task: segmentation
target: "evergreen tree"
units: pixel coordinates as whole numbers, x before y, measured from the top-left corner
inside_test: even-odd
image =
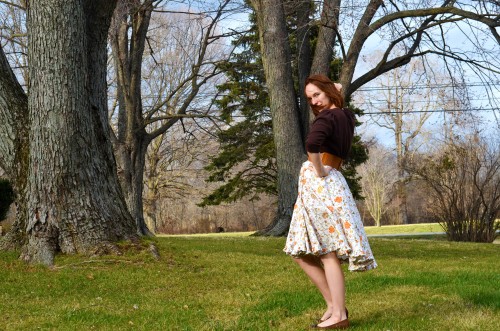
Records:
[[[200,205],[215,205],[225,202],[232,202],[249,195],[254,200],[262,193],[275,195],[277,190],[276,183],[276,173],[275,152],[272,131],[272,125],[262,63],[259,53],[258,32],[254,23],[247,34],[239,36],[233,43],[238,46],[241,51],[234,54],[232,59],[222,64],[223,68],[228,79],[224,84],[217,86],[223,97],[216,101],[222,113],[222,117],[229,126],[226,130],[219,132],[218,136],[221,146],[221,150],[219,154],[211,158],[211,162],[205,169],[210,172],[209,182],[225,181],[223,185],[204,198]]]
[[[202,206],[233,202],[246,196],[252,199],[258,199],[261,193],[277,195],[277,173],[269,101],[258,41],[258,33],[253,13],[250,19],[252,25],[247,34],[240,36],[232,42],[241,50],[234,54],[232,59],[222,64],[227,80],[224,84],[218,86],[219,92],[224,96],[217,101],[223,118],[229,127],[218,134],[221,149],[219,154],[212,157],[209,165],[204,168],[211,173],[207,181],[212,182],[225,182],[221,186],[204,198],[200,204]],[[367,150],[362,144],[359,136],[355,136],[349,159],[343,164],[342,171],[355,198],[361,198],[359,180],[355,168],[367,159]],[[339,77],[339,69],[342,63],[340,59],[334,59],[331,63],[332,80],[336,81]],[[295,21],[291,15],[288,21],[291,32],[291,44],[295,45],[293,31],[296,27]],[[348,99],[346,105],[357,115],[362,115],[362,110],[351,106]],[[296,47],[291,46],[293,51],[292,62],[297,63]],[[310,43],[314,45],[317,38],[313,37]],[[313,35],[317,33],[317,29],[311,29]],[[304,91],[297,91],[297,96]],[[299,85],[297,80],[296,84],[297,90]]]

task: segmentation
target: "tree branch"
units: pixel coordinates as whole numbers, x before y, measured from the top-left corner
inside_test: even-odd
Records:
[[[7,4],[5,5],[11,6],[17,8],[18,8],[25,11],[26,9],[26,7],[21,4],[21,5],[13,3],[14,2],[9,2],[4,0],[0,0],[0,3]]]
[[[346,91],[350,89],[350,83],[351,83],[357,61],[362,48],[367,38],[373,31],[368,28],[370,23],[378,9],[383,4],[383,0],[370,0],[370,3],[366,7],[365,11],[357,27],[351,42],[342,70],[340,81],[344,87],[343,91],[344,97],[347,95]]]
[[[491,28],[500,27],[500,21],[497,19],[491,19],[483,15],[481,15],[468,11],[463,10],[455,7],[449,7],[445,6],[447,7],[432,8],[402,11],[389,14],[383,17],[371,24],[368,28],[369,33],[368,33],[367,37],[385,25],[391,22],[402,18],[415,17],[436,16],[440,14],[451,14],[470,19],[480,22],[486,25]]]

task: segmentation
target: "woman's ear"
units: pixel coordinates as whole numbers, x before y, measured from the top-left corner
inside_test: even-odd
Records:
[[[338,91],[341,91],[342,87],[342,84],[338,83],[334,83],[334,85]]]

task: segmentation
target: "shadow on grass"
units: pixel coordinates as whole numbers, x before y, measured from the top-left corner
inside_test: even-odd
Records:
[[[500,293],[497,288],[491,288],[491,291],[486,292],[482,291],[474,293],[465,293],[461,295],[463,299],[468,301],[472,303],[477,306],[487,307],[488,308],[492,308],[498,310],[500,309]]]
[[[273,329],[273,325],[284,318],[294,317],[303,315],[313,307],[317,306],[323,301],[315,290],[309,291],[283,291],[268,293],[257,305],[249,306],[242,312],[242,315],[238,322],[237,330],[258,330],[262,329],[262,323],[263,319],[268,321],[270,329]]]

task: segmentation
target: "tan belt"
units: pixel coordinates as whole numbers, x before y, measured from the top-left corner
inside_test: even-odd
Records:
[[[323,164],[323,165],[327,165],[338,170],[340,169],[341,165],[343,160],[339,157],[335,155],[325,152],[323,153],[321,153],[321,160]]]

